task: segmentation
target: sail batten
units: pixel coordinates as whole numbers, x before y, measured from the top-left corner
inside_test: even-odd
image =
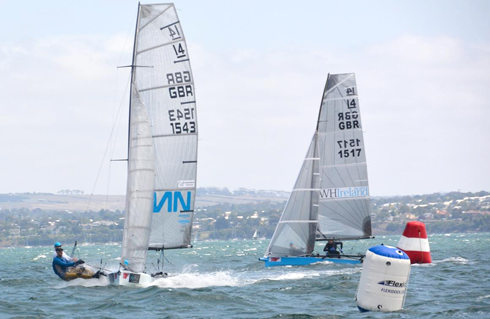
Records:
[[[177,43],[181,42],[185,42],[185,39],[180,37],[179,38],[175,38],[172,42],[162,44],[147,48],[144,49],[137,52],[136,55],[139,55],[162,47],[171,45]],[[184,61],[189,61],[189,59],[188,59]],[[183,61],[182,59],[181,61]]]
[[[350,99],[354,97],[357,98],[357,95],[351,95],[347,97],[332,98],[326,99],[323,101],[327,102],[331,101],[344,100]]]

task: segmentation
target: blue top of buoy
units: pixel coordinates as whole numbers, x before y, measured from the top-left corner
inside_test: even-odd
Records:
[[[406,253],[399,249],[395,247],[388,246],[382,245],[372,247],[368,250],[378,255],[397,259],[409,259],[408,255]]]

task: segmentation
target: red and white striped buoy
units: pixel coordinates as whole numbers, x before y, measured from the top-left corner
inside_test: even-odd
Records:
[[[408,222],[397,246],[397,247],[405,252],[409,257],[412,264],[417,263],[421,264],[426,263],[430,263],[433,261],[431,259],[430,248],[426,230],[424,223],[417,221]]]

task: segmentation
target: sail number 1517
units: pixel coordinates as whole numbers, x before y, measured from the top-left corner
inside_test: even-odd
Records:
[[[361,143],[361,139],[350,139],[348,140],[338,140],[336,141],[338,145],[341,150],[336,154],[338,154],[340,158],[357,157],[361,156],[362,148],[360,148]]]

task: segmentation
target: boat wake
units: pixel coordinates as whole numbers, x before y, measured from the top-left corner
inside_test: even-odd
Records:
[[[266,277],[264,277],[256,281],[284,281],[306,279],[315,278],[319,277],[342,276],[355,274],[361,272],[362,268],[357,267],[353,268],[349,268],[334,270],[310,271],[302,271],[284,272],[279,275],[276,273],[268,273]]]
[[[74,286],[91,287],[97,287],[106,286],[110,285],[109,281],[104,277],[101,278],[97,279],[80,279],[82,278],[75,279],[71,281],[64,281],[60,283],[61,284],[54,288],[60,288],[62,289],[68,287]]]
[[[362,268],[351,268],[335,270],[313,271],[285,271],[279,274],[271,271],[247,272],[246,274],[229,271],[220,271],[207,273],[189,272],[173,275],[153,281],[149,286],[156,286],[162,288],[183,288],[196,289],[217,286],[227,286],[232,287],[250,285],[261,282],[268,281],[290,281],[327,276],[351,275],[360,272]]]
[[[205,273],[184,273],[158,279],[151,283],[150,286],[157,286],[161,288],[188,288],[192,289],[203,288],[214,286],[240,286],[248,284],[241,279],[232,275],[230,271],[217,271],[219,272]]]

